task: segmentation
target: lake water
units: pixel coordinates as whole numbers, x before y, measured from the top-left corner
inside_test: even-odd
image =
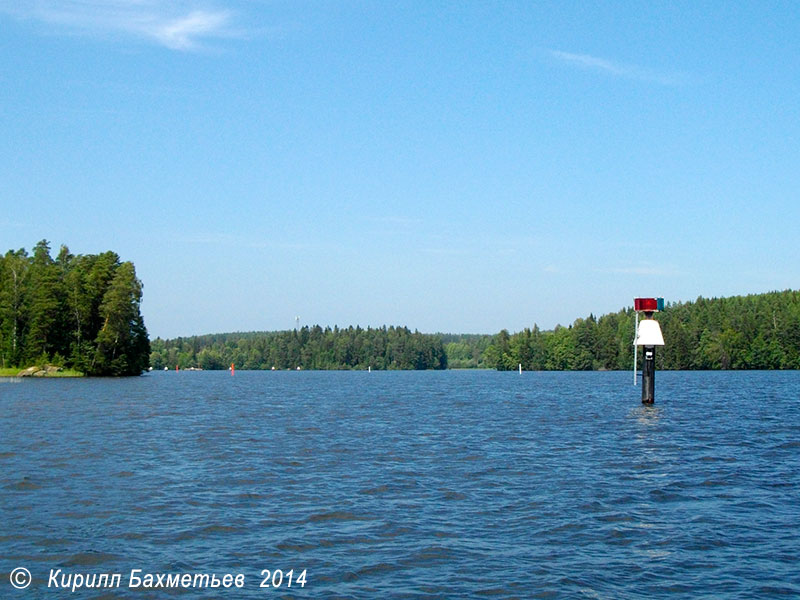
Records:
[[[643,406],[630,373],[364,372],[236,372],[235,378],[224,372],[163,372],[127,379],[5,381],[0,388],[0,598],[8,598],[419,598],[800,598],[800,372],[658,372],[655,406]],[[134,568],[150,574],[244,574],[244,588],[130,590],[128,575]],[[63,575],[121,573],[122,586],[112,589],[47,589],[51,568]],[[34,581],[26,591],[14,590],[8,576],[16,567],[27,567]],[[284,576],[279,588],[261,588],[264,568]],[[306,570],[304,588],[295,580]]]

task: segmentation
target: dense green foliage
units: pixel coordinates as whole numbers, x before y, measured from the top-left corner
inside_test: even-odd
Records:
[[[0,368],[50,363],[74,369],[90,375],[138,375],[148,367],[150,347],[146,329],[139,309],[143,284],[137,279],[133,263],[120,261],[118,254],[110,252],[94,255],[74,255],[63,245],[56,259],[52,259],[48,242],[44,240],[36,245],[30,257],[24,249],[10,251],[0,258]]]
[[[447,368],[447,358],[440,336],[423,334],[401,327],[331,329],[314,326],[289,331],[269,332],[231,333],[180,338],[169,340],[155,339],[152,344],[151,365],[154,369],[176,368],[226,369],[233,363],[237,369],[324,369],[414,369],[418,370]]]
[[[658,369],[800,369],[800,291],[785,291],[755,295],[708,299],[700,298],[693,302],[667,304],[665,311],[656,314],[665,339],[665,346],[655,354]],[[631,307],[596,319],[593,315],[575,321],[570,327],[557,327],[552,331],[542,331],[536,327],[511,335],[505,330],[494,336],[482,356],[484,365],[502,370],[516,369],[519,363],[525,370],[577,370],[630,369],[633,364],[633,338],[635,314]]]
[[[495,335],[422,334],[403,328],[385,327],[377,329],[305,327],[299,330],[267,333],[231,333],[153,341],[151,364],[154,368],[195,367],[206,369],[226,369],[233,362],[238,369],[293,369],[299,366],[305,369],[419,369],[468,368],[517,369],[520,363],[525,370],[612,370],[632,368],[635,313],[631,307],[597,318],[593,315],[578,319],[570,326],[542,332],[537,326],[512,334],[504,330]],[[693,302],[667,304],[666,310],[657,314],[667,344],[657,352],[657,368],[662,369],[800,369],[800,292],[785,291],[756,295],[709,299],[699,298]]]
[[[511,335],[506,329],[495,335],[424,334],[401,327],[326,329],[316,326],[289,331],[216,334],[154,341],[151,346],[139,308],[143,288],[131,262],[121,262],[118,254],[74,255],[63,245],[56,259],[51,258],[49,244],[44,239],[35,246],[31,256],[23,249],[0,256],[0,368],[50,363],[94,375],[134,375],[148,367],[227,369],[232,362],[239,369],[422,369],[475,368],[542,370],[596,370],[632,368],[635,313],[631,307],[599,317],[578,318],[572,325],[544,332],[536,326]],[[786,291],[667,304],[666,310],[657,314],[667,344],[656,353],[658,369],[800,369],[800,291]]]
[[[485,368],[495,368],[495,366],[486,364],[486,350],[492,344],[493,336],[480,334],[440,334],[445,345],[445,351],[447,355],[448,367],[454,369]]]

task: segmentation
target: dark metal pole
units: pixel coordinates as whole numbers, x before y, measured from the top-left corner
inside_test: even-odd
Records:
[[[643,346],[644,360],[642,374],[642,404],[654,404],[655,368],[655,346]]]

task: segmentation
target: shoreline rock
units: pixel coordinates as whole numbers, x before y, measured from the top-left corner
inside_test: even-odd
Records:
[[[17,377],[44,377],[55,374],[61,370],[61,367],[50,365],[46,365],[42,367],[38,366],[29,367],[17,373]]]

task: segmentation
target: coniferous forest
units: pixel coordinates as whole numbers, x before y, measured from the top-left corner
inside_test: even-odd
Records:
[[[702,297],[693,302],[667,303],[665,310],[655,314],[664,335],[665,345],[656,352],[656,368],[672,370],[733,369],[800,369],[800,291],[785,291],[754,295],[706,299]],[[513,334],[503,331],[493,336],[481,357],[485,366],[502,370],[516,369],[520,363],[527,370],[594,370],[631,369],[633,365],[633,341],[636,315],[631,307],[597,318],[592,315],[577,320],[568,327],[558,327],[551,331],[542,331],[537,327]],[[448,355],[465,349],[448,345]]]
[[[0,258],[0,368],[50,364],[75,370],[88,375],[137,375],[148,368],[150,349],[148,336],[140,311],[142,284],[136,276],[134,265],[130,262],[121,262],[118,255],[111,251],[95,255],[73,255],[66,246],[62,246],[56,258],[52,259],[49,243],[42,239],[30,255],[23,249],[8,252]]]
[[[342,369],[413,370],[446,369],[448,364],[441,336],[410,331],[407,327],[360,328],[325,328],[314,326],[289,331],[236,333],[196,336],[167,340],[155,339],[152,345],[151,364],[154,369],[178,368],[226,369],[233,363],[237,369],[310,369],[333,370]]]
[[[494,335],[458,334],[422,334],[403,327],[324,329],[318,326],[289,331],[233,333],[154,340],[150,364],[155,368],[182,368],[225,369],[233,363],[237,369],[367,369],[415,369],[482,368],[514,371],[521,364],[524,370],[625,370],[633,367],[634,310],[630,307],[597,318],[593,315],[578,319],[572,324],[545,331],[535,326],[513,334],[504,330]],[[683,303],[668,303],[664,311],[656,314],[667,345],[658,350],[656,357],[658,369],[800,369],[800,291],[785,291],[737,297],[704,299]]]
[[[545,370],[607,370],[632,368],[635,312],[630,307],[596,318],[593,314],[545,332],[535,325],[513,334],[505,330],[495,334],[424,334],[404,327],[346,328],[313,326],[287,331],[213,334],[150,342],[140,311],[142,284],[136,276],[134,265],[110,251],[95,255],[73,255],[65,245],[53,259],[48,241],[42,240],[29,255],[23,248],[0,256],[0,368],[48,364],[66,367],[90,375],[136,375],[147,369],[180,368],[226,369],[233,363],[237,369],[423,369],[470,368]],[[788,291],[670,303],[657,315],[667,344],[656,353],[658,369],[800,369],[800,291]]]

